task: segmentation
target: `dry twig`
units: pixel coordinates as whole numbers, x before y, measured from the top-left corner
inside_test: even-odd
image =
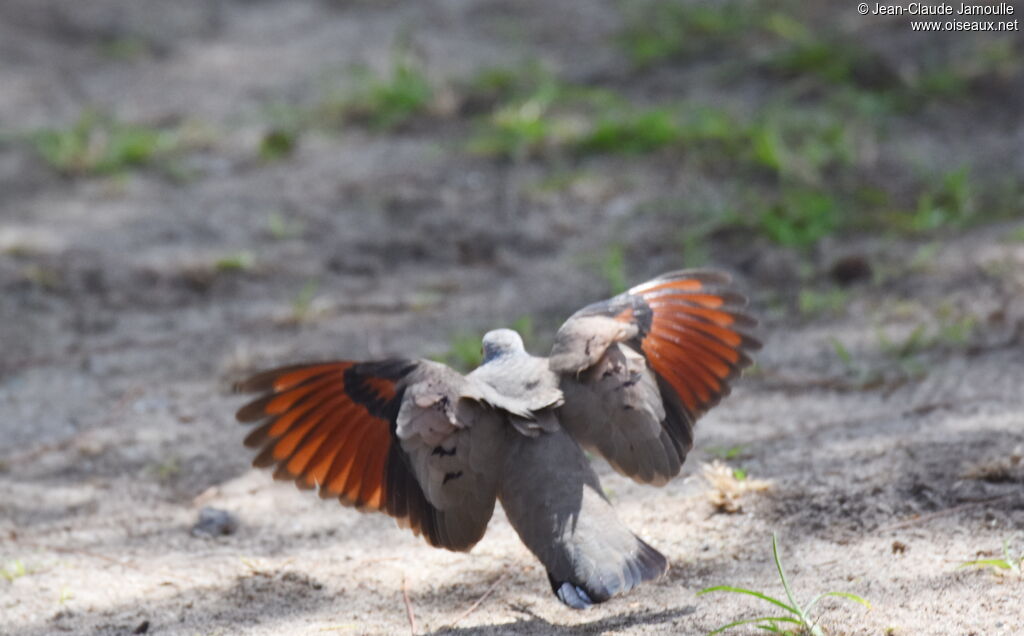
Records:
[[[407,616],[410,627],[410,634],[413,636],[417,633],[417,627],[414,612],[410,600],[408,592],[406,575],[403,572],[402,585],[402,591],[403,599],[407,613]]]
[[[879,528],[877,532],[883,532],[901,529],[922,523],[972,507],[1005,499],[1012,497],[1018,496],[1018,493],[1009,493],[1007,494],[988,498],[965,503],[907,520]]]
[[[503,572],[487,589],[469,608],[447,623],[444,628],[448,629],[453,628],[459,622],[473,613],[504,579],[505,573]]]
[[[69,554],[102,560],[118,566],[140,569],[139,567],[131,562],[123,561],[98,553],[82,549],[41,544],[16,538],[12,541],[21,546],[43,551],[50,551],[63,554]]]

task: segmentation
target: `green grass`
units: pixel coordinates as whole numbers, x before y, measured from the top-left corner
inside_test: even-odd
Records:
[[[719,153],[728,156],[739,155],[748,142],[747,130],[725,110],[694,104],[667,105],[641,109],[615,93],[561,83],[555,79],[549,79],[528,93],[499,104],[485,120],[470,143],[470,148],[481,154],[508,157],[523,157],[561,150],[579,155],[646,154],[670,148],[685,152]]]
[[[625,263],[625,252],[623,246],[619,244],[615,244],[607,247],[600,261],[600,272],[606,283],[610,294],[616,295],[627,290],[628,286]]]
[[[65,128],[53,128],[40,130],[31,135],[31,141],[38,155],[60,173],[71,176],[114,174],[131,168],[144,166],[176,149],[179,143],[176,133],[166,130],[123,123],[111,117],[88,111],[80,116],[77,122]]]
[[[520,159],[536,153],[546,146],[554,145],[552,139],[556,136],[557,124],[548,116],[554,97],[554,92],[540,92],[530,97],[503,105],[491,113],[478,128],[477,132],[470,140],[468,146],[471,152],[483,155]]]
[[[847,369],[852,369],[855,363],[851,354],[845,345],[838,338],[834,337],[829,340],[833,346],[833,349],[836,355]]]
[[[714,592],[726,592],[752,596],[767,602],[784,611],[784,614],[767,615],[734,621],[709,632],[709,636],[740,626],[751,625],[768,632],[784,634],[809,634],[813,636],[824,636],[825,632],[811,612],[820,601],[827,597],[844,598],[861,604],[870,609],[870,603],[861,597],[847,592],[825,592],[815,596],[803,605],[797,601],[783,567],[776,536],[772,534],[772,557],[787,600],[781,600],[758,591],[732,586],[715,586],[704,589],[697,593],[698,596]]]
[[[51,291],[55,291],[64,287],[66,282],[61,271],[52,267],[38,264],[31,264],[22,269],[21,276],[27,281],[33,285],[45,290]]]
[[[8,582],[12,582],[17,579],[30,574],[35,571],[29,567],[20,559],[15,559],[4,564],[0,571],[0,576]]]
[[[718,49],[727,45],[750,31],[755,24],[760,12],[753,4],[733,0],[711,3],[688,3],[666,2],[660,1],[627,5],[632,11],[627,17],[627,26],[619,38],[621,45],[632,62],[638,66],[645,67],[664,61],[684,59],[694,55]]]
[[[976,216],[975,197],[967,168],[962,168],[940,176],[933,183],[927,184],[918,197],[918,204],[916,209],[907,214],[898,215],[893,218],[894,223],[911,232],[927,232],[945,228],[959,229],[965,227]]]
[[[619,154],[642,154],[670,150],[700,172],[741,176],[748,185],[731,194],[724,207],[735,210],[728,223],[717,222],[694,230],[688,226],[679,234],[687,264],[706,263],[705,237],[726,227],[745,228],[787,248],[805,250],[842,231],[927,235],[967,227],[981,221],[1005,218],[1020,194],[1012,188],[983,200],[966,167],[919,182],[916,194],[894,193],[860,175],[860,145],[873,145],[881,130],[868,123],[851,120],[829,105],[788,107],[779,101],[745,120],[724,109],[689,103],[638,108],[617,95],[563,83],[551,76],[538,76],[534,83],[504,79],[498,84],[513,97],[499,103],[478,124],[468,146],[473,153],[516,159]],[[517,92],[528,86],[526,95]]]
[[[933,339],[938,344],[953,348],[961,347],[970,343],[977,330],[979,321],[976,316],[969,314],[963,314],[955,310],[950,305],[944,305],[939,307],[936,313],[938,324]]]
[[[859,390],[867,390],[878,387],[887,383],[898,383],[909,379],[913,379],[924,375],[924,371],[914,369],[911,362],[901,362],[899,366],[895,371],[881,367],[874,368],[855,359],[843,342],[833,336],[829,341],[836,356],[842,364],[844,371],[844,376],[843,380],[837,380],[837,384]]]
[[[838,230],[842,221],[837,201],[830,195],[820,191],[798,188],[784,190],[778,200],[760,211],[757,217],[757,227],[762,234],[780,245],[797,248],[809,247]]]
[[[272,128],[265,133],[261,139],[258,153],[261,159],[265,161],[271,161],[285,158],[291,156],[294,152],[298,143],[299,133],[296,129],[280,128]]]
[[[536,338],[536,333],[531,315],[522,315],[511,323],[510,328],[519,333],[523,340],[525,348],[529,350]]]
[[[842,84],[850,81],[858,61],[857,49],[837,45],[821,40],[813,39],[795,43],[772,57],[767,66],[776,71],[790,76],[812,75],[831,83]]]
[[[539,87],[554,81],[554,76],[541,64],[533,59],[511,67],[487,67],[474,74],[460,89],[464,100],[479,104],[492,106],[497,103],[528,95],[537,91]]]
[[[735,179],[744,185],[726,193],[716,207],[733,211],[729,221],[679,229],[684,263],[698,266],[710,260],[709,237],[725,228],[760,235],[780,245],[807,254],[824,239],[845,232],[928,236],[1019,213],[1020,190],[987,188],[973,178],[969,166],[941,175],[898,175],[880,181],[874,154],[883,139],[897,96],[909,79],[894,76],[882,61],[837,26],[818,28],[817,17],[787,0],[776,0],[754,7],[732,0],[723,3],[643,3],[635,8],[622,41],[637,63],[652,64],[686,55],[692,46],[707,52],[727,44],[756,68],[769,71],[780,89],[763,108],[748,113],[738,105],[714,106],[689,103],[638,103],[612,91],[568,82],[534,62],[482,70],[465,82],[453,82],[462,112],[474,118],[465,146],[469,152],[498,159],[537,160],[575,171],[593,155],[665,153],[702,177]],[[360,89],[333,103],[341,119],[383,129],[399,127],[431,109],[436,90],[414,58],[400,51],[389,74],[365,74]],[[998,45],[968,64],[979,73],[1004,72],[1013,65],[1004,45]],[[284,157],[294,149],[294,136],[268,136],[260,153],[267,159]],[[806,313],[831,312],[841,303],[838,296],[819,298],[809,295],[802,300]],[[738,41],[752,33],[760,44]],[[271,132],[292,130],[274,126]]]
[[[882,329],[878,330],[877,335],[880,348],[886,355],[898,361],[905,361],[935,348],[958,349],[970,344],[977,330],[978,318],[968,313],[959,312],[948,306],[944,306],[936,310],[933,323],[919,323],[907,336],[894,340]]]
[[[127,62],[139,60],[152,54],[153,48],[145,39],[135,36],[123,36],[106,39],[99,44],[99,53],[108,59]]]
[[[929,238],[1018,214],[1023,194],[1018,183],[997,187],[966,164],[954,171],[913,173],[913,167],[879,175],[879,149],[886,153],[896,117],[915,111],[918,96],[969,91],[980,78],[1014,79],[1023,66],[1015,47],[1003,38],[954,53],[929,54],[898,70],[842,22],[823,23],[824,12],[789,0],[772,0],[754,5],[736,0],[690,3],[673,0],[624,4],[627,25],[617,41],[635,65],[675,64],[695,54],[719,71],[713,82],[743,82],[753,74],[767,78],[774,90],[756,109],[748,110],[743,100],[709,103],[641,101],[593,85],[571,83],[535,63],[483,70],[459,87],[470,114],[479,112],[466,147],[472,152],[494,158],[535,161],[566,171],[589,170],[591,156],[659,154],[695,178],[727,183],[714,208],[731,211],[727,220],[690,224],[697,211],[683,208],[679,215],[687,220],[677,233],[683,263],[695,266],[709,262],[716,233],[757,235],[808,257],[824,239],[852,232]],[[844,300],[840,292],[820,294],[809,292],[799,300],[804,314],[839,313]],[[949,83],[950,90],[927,86],[927,82]],[[728,50],[728,61],[714,59]]]
[[[805,82],[809,79],[830,87],[849,86],[861,91],[886,90],[895,84],[896,76],[875,54],[861,46],[852,35],[827,24],[812,23],[800,13],[802,8],[797,5],[783,3],[783,7],[768,14],[764,19],[764,29],[772,45],[772,52],[761,60],[762,68],[788,79]]]
[[[299,236],[304,232],[305,226],[301,221],[286,218],[282,213],[274,212],[267,216],[267,231],[270,236],[277,240],[285,240],[295,238]]]
[[[447,354],[443,355],[441,361],[464,373],[469,371],[480,365],[482,361],[482,335],[475,332],[459,331],[452,336]]]
[[[504,74],[500,90],[493,90],[492,94],[498,96],[489,113],[478,121],[466,147],[474,154],[520,160],[566,147],[579,137],[587,119],[581,108],[592,107],[594,102],[602,99],[603,93],[568,84],[539,66],[531,65],[523,69],[509,70]],[[490,73],[496,74],[497,70],[491,69]]]
[[[836,287],[832,287],[824,290],[819,290],[807,288],[801,290],[798,297],[798,310],[804,317],[839,316],[844,312],[849,302],[850,294],[847,290]]]
[[[737,459],[746,454],[747,450],[746,445],[735,445],[737,446],[726,447],[714,446],[706,447],[705,452],[720,459],[725,460]]]
[[[687,229],[682,231],[680,241],[681,256],[684,267],[691,268],[697,268],[705,265],[709,262],[711,255],[711,247],[708,235],[698,230]]]
[[[910,272],[927,272],[932,271],[935,266],[941,251],[942,244],[934,241],[920,246],[915,249],[907,266]]]
[[[735,210],[721,207],[719,202],[706,203],[687,201],[678,201],[670,204],[670,209],[684,208],[687,212],[685,220],[681,222],[678,234],[678,242],[684,267],[699,267],[709,263],[716,233],[746,227],[746,222],[743,215]]]
[[[726,108],[690,103],[686,103],[679,108],[676,123],[679,145],[684,151],[711,154],[721,154],[734,159],[741,156],[743,151],[750,143],[748,128]]]
[[[293,155],[299,144],[300,139],[310,125],[316,123],[316,116],[307,109],[288,102],[276,101],[264,105],[262,117],[265,121],[266,129],[260,139],[257,151],[259,158],[263,161],[267,162],[285,159]]]
[[[537,65],[528,65],[522,69],[488,69],[487,82],[476,79],[475,83],[494,87],[485,89],[471,88],[467,99],[494,100],[487,115],[479,119],[467,144],[468,150],[474,154],[517,160],[560,152],[621,152],[614,141],[593,138],[596,125],[602,128],[601,136],[623,135],[621,129],[630,126],[635,112],[621,96],[613,92],[593,87],[568,83]],[[641,133],[649,131],[651,122],[640,121],[634,128]],[[585,144],[594,144],[594,149],[586,148]]]
[[[870,89],[888,88],[895,81],[895,74],[851,35],[830,25],[812,22],[804,5],[783,0],[754,3],[731,0],[716,2],[680,2],[663,0],[629,5],[626,27],[618,39],[629,59],[638,67],[645,68],[661,63],[676,62],[697,56],[719,55],[728,50],[730,62],[741,72],[756,69],[774,74],[786,81],[806,83],[811,80],[830,87],[849,85]]]
[[[313,303],[316,298],[320,286],[318,281],[311,279],[305,282],[303,286],[296,294],[292,300],[291,307],[291,322],[298,323],[304,322],[312,316]]]
[[[370,113],[370,121],[373,126],[384,129],[393,128],[406,122],[414,116],[425,111],[429,105],[434,91],[429,80],[419,65],[407,58],[400,58],[392,70],[391,76],[387,78],[371,78],[363,98],[363,108]]]
[[[182,470],[181,462],[178,457],[172,456],[159,461],[151,463],[148,467],[148,471],[159,481],[163,483],[169,482],[181,474]]]
[[[1003,558],[973,560],[961,563],[957,569],[968,568],[992,568],[999,572],[1006,572],[1022,576],[1022,567],[1024,567],[1024,550],[1015,556],[1011,554],[1008,540],[1004,540],[1003,545]]]
[[[392,130],[408,124],[411,120],[428,112],[433,101],[436,90],[419,61],[408,53],[400,50],[395,52],[392,66],[387,73],[378,74],[366,69],[357,72],[357,86],[354,92],[326,99],[317,110],[320,118],[330,125],[342,125],[348,123],[361,123],[380,131]]]
[[[929,336],[927,325],[919,324],[906,336],[898,340],[893,341],[884,330],[878,329],[877,336],[880,348],[887,355],[897,360],[906,360],[929,349],[932,345],[932,340]]]
[[[744,145],[749,148],[751,163],[777,176],[780,180],[797,184],[816,185],[822,183],[830,172],[851,166],[855,159],[855,151],[849,135],[854,123],[825,108],[788,108],[771,107],[751,124],[744,134]]]
[[[1024,64],[1011,34],[994,34],[989,38],[952,47],[938,55],[931,53],[897,64],[865,45],[856,28],[834,20],[833,16],[791,0],[770,0],[754,3],[735,0],[684,2],[677,0],[656,0],[624,4],[626,25],[617,38],[623,52],[634,65],[642,69],[700,57],[705,60],[728,52],[725,79],[757,73],[769,75],[781,90],[800,94],[827,95],[874,114],[916,111],[939,100],[971,100],[974,87],[982,83],[1007,84],[1015,81]]]
[[[483,334],[472,330],[458,330],[452,334],[447,352],[433,357],[436,361],[448,364],[457,370],[464,373],[471,371],[482,363],[482,342]],[[519,333],[523,340],[525,348],[529,350],[534,343],[536,336],[532,318],[526,314],[509,323],[510,328]]]
[[[679,142],[681,138],[681,132],[673,114],[665,108],[617,116],[606,116],[599,119],[593,126],[591,130],[576,143],[577,148],[584,153],[631,153],[636,154],[652,152]]]
[[[923,60],[900,88],[898,95],[905,110],[913,110],[938,101],[962,101],[970,98],[974,86],[987,80],[1002,82],[1010,81],[1021,69],[1024,64],[1016,50],[1012,37],[995,35],[978,44],[959,50],[951,50],[941,57]]]
[[[219,272],[243,272],[252,270],[255,265],[255,258],[251,252],[245,251],[239,251],[222,256],[214,261],[214,269]]]
[[[469,80],[463,89],[464,93],[483,100],[495,100],[506,99],[514,95],[526,91],[534,82],[528,79],[529,75],[516,68],[504,67],[489,67],[477,71]]]

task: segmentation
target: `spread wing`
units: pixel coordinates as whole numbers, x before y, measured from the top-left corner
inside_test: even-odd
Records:
[[[318,489],[321,498],[337,497],[342,504],[366,511],[379,511],[390,515],[437,547],[467,551],[482,537],[492,513],[496,496],[497,460],[504,442],[501,412],[490,405],[501,400],[444,365],[426,361],[390,360],[362,363],[343,361],[291,366],[264,372],[237,385],[238,390],[266,394],[238,410],[236,418],[242,422],[260,422],[245,439],[246,446],[261,449],[253,463],[257,467],[275,466],[274,478],[293,481],[302,489]]]
[[[577,312],[559,329],[549,362],[553,371],[560,374],[565,403],[558,414],[561,422],[578,442],[602,454],[617,470],[641,482],[661,484],[677,474],[692,444],[693,422],[730,392],[730,384],[751,361],[749,354],[761,344],[745,332],[757,322],[741,311],[747,300],[728,287],[730,277],[720,272],[686,270],[662,275],[613,298],[589,306]]]

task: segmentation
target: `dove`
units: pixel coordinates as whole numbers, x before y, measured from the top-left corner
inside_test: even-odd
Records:
[[[627,528],[614,511],[584,451],[603,457],[614,470],[640,483],[661,487],[678,474],[692,445],[695,421],[723,398],[761,344],[749,333],[757,322],[743,311],[747,299],[732,289],[729,275],[713,270],[684,270],[665,274],[575,312],[558,330],[548,358],[528,354],[518,332],[497,328],[482,337],[482,364],[465,376],[441,363],[422,359],[342,360],[300,364],[264,371],[236,385],[236,390],[263,394],[237,411],[237,420],[255,425],[243,442],[258,451],[252,465],[273,468],[273,476],[360,510],[386,513],[434,547],[466,552],[482,539],[499,500],[514,531],[545,568],[553,594],[566,606],[582,610],[661,577],[669,569],[666,557]]]

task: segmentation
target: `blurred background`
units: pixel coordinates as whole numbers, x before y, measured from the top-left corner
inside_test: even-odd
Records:
[[[701,423],[697,454],[774,480],[775,494],[754,506],[758,518],[695,516],[725,542],[764,528],[790,529],[793,543],[823,551],[863,549],[862,561],[898,554],[863,538],[899,520],[941,513],[939,526],[923,524],[920,553],[973,558],[1020,534],[1024,379],[1024,38],[1019,31],[918,33],[907,16],[860,16],[849,2],[398,0],[1,0],[0,15],[0,554],[1,624],[22,626],[22,633],[119,629],[200,604],[181,624],[194,631],[262,629],[268,618],[237,599],[253,597],[271,606],[284,584],[297,586],[290,604],[312,612],[269,627],[271,634],[352,619],[366,631],[404,629],[404,613],[376,620],[373,589],[398,589],[389,578],[334,593],[369,607],[362,619],[315,614],[304,583],[280,583],[289,540],[326,551],[328,526],[391,533],[372,549],[427,550],[389,525],[284,492],[308,525],[296,530],[260,500],[270,476],[250,473],[230,384],[258,368],[313,358],[431,357],[468,371],[479,359],[479,336],[491,327],[514,326],[534,353],[543,354],[560,322],[577,308],[669,269],[707,266],[728,269],[751,300],[766,347],[731,399]],[[872,591],[922,608],[894,621],[927,629],[929,613],[949,611],[973,621],[971,593],[999,596],[964,573],[956,599],[930,607],[896,579]],[[211,501],[242,516],[241,544],[205,544],[201,563],[188,529],[197,507]],[[653,508],[704,501],[695,480],[659,492],[635,490],[639,520]],[[541,575],[531,571],[515,592],[552,614],[526,631],[582,620],[549,607]],[[705,569],[674,568],[677,577],[640,601],[643,612],[726,567]],[[656,543],[689,555],[708,539],[678,537],[668,511],[647,526]],[[239,552],[264,558],[264,576],[234,572]],[[492,580],[482,575],[480,586],[419,599],[443,607],[452,594],[476,598]],[[679,613],[637,622],[637,630],[671,628]],[[765,546],[732,544],[746,560],[766,558]],[[160,598],[159,609],[139,610],[138,599]],[[634,489],[610,476],[624,500]],[[701,609],[684,620],[716,622]]]

